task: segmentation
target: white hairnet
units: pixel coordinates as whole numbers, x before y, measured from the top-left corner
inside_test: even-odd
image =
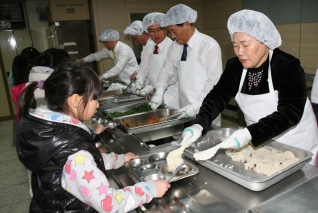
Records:
[[[145,31],[148,33],[148,27],[150,27],[152,25],[156,24],[160,24],[161,21],[165,15],[165,14],[157,12],[153,12],[148,14],[144,17],[142,22],[144,30]]]
[[[196,11],[189,7],[183,4],[179,4],[175,6],[174,6],[168,10],[161,22],[161,24],[160,22],[161,27],[166,27],[170,25],[182,24],[183,23],[187,21],[190,23],[194,23],[196,21],[197,17],[197,11]]]
[[[103,41],[118,41],[120,38],[118,31],[117,31],[113,29],[109,29],[105,30],[99,37],[98,40]]]
[[[227,25],[231,37],[231,41],[233,41],[233,34],[236,32],[240,32],[249,35],[253,37],[264,44],[270,49],[274,49],[280,46],[282,42],[281,37],[279,33],[276,28],[272,22],[267,16],[262,13],[256,11],[250,10],[241,10],[231,15],[228,20]]]
[[[126,27],[125,31],[124,29],[124,34],[135,35],[141,35],[143,32],[144,31],[143,26],[141,21],[137,20],[133,22],[129,25],[131,26]]]

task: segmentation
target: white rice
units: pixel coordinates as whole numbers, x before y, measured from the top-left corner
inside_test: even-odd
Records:
[[[246,170],[250,169],[260,174],[263,174],[267,176],[270,176],[277,172],[300,160],[290,151],[281,152],[271,147],[264,147],[256,148],[249,145],[239,149],[228,149],[224,152],[233,159],[231,160],[243,162]]]

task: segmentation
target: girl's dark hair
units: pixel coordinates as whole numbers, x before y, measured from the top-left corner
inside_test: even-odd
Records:
[[[35,55],[39,55],[40,53],[38,50],[32,47],[28,47],[24,49],[23,49],[20,54],[21,55],[30,54]]]
[[[102,92],[102,87],[100,79],[96,73],[92,69],[83,66],[76,62],[65,62],[56,67],[56,69],[47,79],[44,83],[43,88],[45,92],[45,101],[48,109],[53,111],[60,112],[67,114],[71,112],[69,107],[67,103],[67,98],[75,94],[83,96],[82,103],[78,109],[79,120],[82,120],[82,116],[85,108],[88,103],[91,99],[97,100],[98,95]],[[34,92],[37,87],[38,82],[33,82],[25,88],[20,97],[18,103],[20,115],[20,118],[29,114],[29,111],[36,108],[36,101],[34,97]]]
[[[28,82],[29,73],[29,69],[30,71],[32,65],[30,64],[33,59],[39,56],[40,53],[34,48],[33,47],[29,47],[22,50],[21,54],[15,57],[12,64],[12,72],[14,80],[14,85],[17,85]]]
[[[49,67],[53,69],[59,64],[64,62],[68,60],[69,59],[69,55],[68,52],[62,49],[53,48],[49,48],[41,53],[38,57],[33,60],[33,66],[44,66]]]

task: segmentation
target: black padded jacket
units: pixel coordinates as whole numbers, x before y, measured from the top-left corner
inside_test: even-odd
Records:
[[[48,121],[44,120],[29,115],[22,118],[18,127],[16,142],[16,146],[19,159],[26,168],[32,171],[32,181],[33,199],[30,208],[30,212],[48,212],[52,213],[69,212],[75,213],[84,212],[97,212],[92,208],[79,200],[62,188],[61,183],[61,179],[63,168],[69,156],[81,150],[86,150],[92,154],[99,169],[105,173],[105,168],[103,159],[99,151],[95,146],[92,135],[85,130],[79,127],[73,125]]]

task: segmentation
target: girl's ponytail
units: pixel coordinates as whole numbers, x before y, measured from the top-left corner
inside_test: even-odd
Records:
[[[35,109],[37,104],[36,105],[36,100],[34,96],[34,91],[38,88],[43,89],[43,86],[44,82],[42,81],[38,81],[40,82],[33,82],[24,89],[19,98],[18,102],[19,114],[20,118],[29,114],[29,110],[31,109]]]

